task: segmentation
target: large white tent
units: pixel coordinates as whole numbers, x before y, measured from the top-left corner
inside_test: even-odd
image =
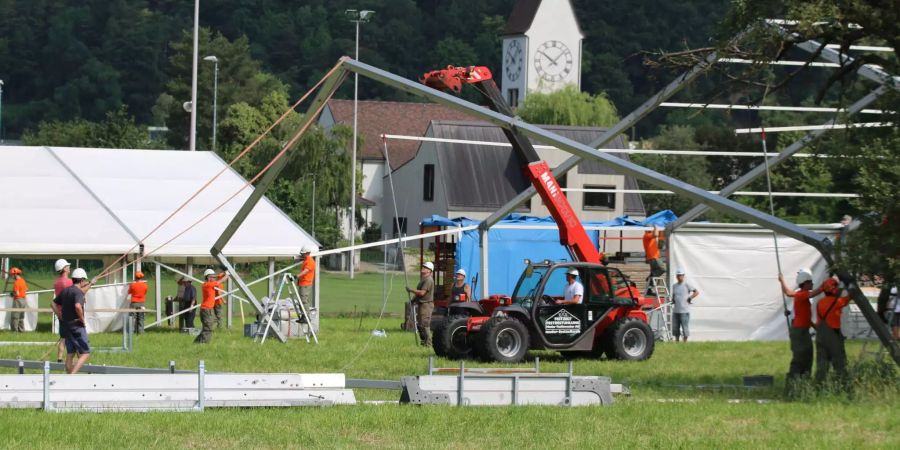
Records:
[[[212,152],[43,147],[0,147],[0,218],[0,256],[117,255],[127,252],[143,239],[145,251],[163,260],[182,261],[187,257],[210,257],[209,250],[252,191],[252,187],[246,188],[218,210],[182,236],[175,237],[240,190],[247,182]],[[263,260],[269,257],[290,257],[296,255],[303,245],[317,246],[316,241],[266,198],[259,202],[224,249],[225,254],[237,260]],[[145,240],[146,235],[210,179],[224,169],[223,173],[165,225]]]
[[[242,189],[247,182],[213,152],[43,147],[5,146],[0,148],[0,253],[5,257],[64,258],[101,258],[106,265],[127,252],[131,255],[122,264],[133,261],[140,251],[138,245],[143,242],[147,262],[212,264],[210,249],[251,193],[252,186]],[[317,242],[265,197],[254,208],[224,249],[224,254],[234,261],[270,261],[270,271],[274,266],[273,259],[294,257],[304,245],[318,249]],[[105,281],[113,284],[89,290],[90,303],[99,308],[125,307],[122,282],[126,280],[123,271],[114,271]],[[120,326],[120,313],[89,313],[89,328],[93,330],[112,330]],[[219,172],[219,176],[152,235],[147,235]],[[156,317],[161,317],[161,295],[157,278]],[[10,307],[9,298],[1,298],[0,307]],[[5,315],[0,311],[0,328],[4,327]],[[37,307],[36,296],[30,306]]]

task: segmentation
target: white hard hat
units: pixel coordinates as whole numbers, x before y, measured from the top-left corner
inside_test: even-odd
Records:
[[[313,252],[313,248],[310,246],[306,245],[301,248],[300,254],[306,254],[311,253]]]
[[[434,266],[432,262],[425,262],[423,265],[423,267],[428,269],[432,271],[434,270]]]
[[[72,272],[71,277],[74,279],[86,279],[88,278],[86,273],[84,269],[80,268],[77,268]]]
[[[676,272],[676,276],[681,276],[685,275],[685,271],[682,269],[678,269]]]
[[[576,268],[572,268],[567,271],[567,275],[569,275],[578,276],[579,274],[578,270]]]
[[[70,266],[70,263],[64,259],[59,259],[55,262],[54,266],[54,270],[57,272],[61,272],[66,266]]]
[[[896,286],[891,288],[890,293],[892,295],[897,295],[898,293],[898,289]]]
[[[796,280],[797,286],[801,285],[805,282],[809,281],[813,281],[813,275],[809,269],[803,268],[805,269],[800,269],[797,273]]]
[[[203,274],[205,278],[211,275],[215,275],[215,271],[211,269],[206,269]]]
[[[454,273],[457,275],[463,275],[465,278],[467,275],[465,270],[461,268]]]

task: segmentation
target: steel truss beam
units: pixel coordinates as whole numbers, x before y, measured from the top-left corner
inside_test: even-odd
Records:
[[[221,263],[259,314],[266,314],[263,306],[228,260],[223,251],[226,245],[271,185],[275,181],[290,159],[286,153],[282,158],[275,162],[263,176],[240,209],[210,250],[212,256]],[[315,114],[320,108],[333,94],[346,77],[346,71],[338,70],[325,79],[316,96],[308,107],[304,117],[313,120],[309,116]],[[280,330],[272,329],[281,342],[287,342],[287,338]],[[299,138],[294,144],[296,146],[299,142]]]

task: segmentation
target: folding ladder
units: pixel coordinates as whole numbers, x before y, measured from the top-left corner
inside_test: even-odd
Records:
[[[318,344],[318,339],[308,312],[300,299],[300,295],[296,285],[293,283],[294,278],[289,274],[285,273],[280,280],[274,299],[263,303],[267,307],[272,306],[266,315],[261,316],[259,325],[254,336],[254,342],[264,342],[271,327],[280,325],[281,320],[294,320],[300,327],[307,342],[310,342],[310,337],[313,338],[314,343]],[[287,300],[289,298],[294,319],[289,309],[287,317],[281,317],[275,318],[275,314],[282,310],[278,306],[282,299],[281,296],[284,291],[286,286],[288,291]]]
[[[657,327],[656,333],[658,340],[669,341],[673,340],[672,331],[672,312],[671,295],[669,291],[664,277],[651,277],[651,288],[657,300],[657,306],[654,310],[658,315],[662,317],[662,327]]]

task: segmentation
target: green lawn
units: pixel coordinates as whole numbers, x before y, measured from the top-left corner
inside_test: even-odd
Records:
[[[575,362],[576,375],[606,375],[632,389],[631,397],[617,397],[615,406],[571,408],[547,407],[470,408],[387,405],[318,408],[209,410],[203,413],[72,413],[48,414],[38,411],[0,410],[1,446],[15,448],[171,448],[350,448],[473,448],[477,447],[570,448],[696,448],[900,448],[900,379],[891,365],[891,374],[856,383],[852,395],[828,393],[808,396],[798,401],[787,401],[782,395],[782,380],[790,355],[786,342],[659,344],[651,360],[639,363],[581,360]],[[192,345],[190,336],[163,328],[136,337],[134,353],[95,353],[93,364],[164,367],[173,359],[179,368],[194,368],[202,358],[210,371],[295,372],[343,372],[350,378],[391,379],[424,373],[432,350],[416,346],[412,334],[399,331],[399,317],[323,317],[320,346],[294,340],[284,345],[272,339],[261,346],[243,337],[239,329],[216,333],[210,346]],[[323,276],[323,307],[335,311],[378,310],[382,297],[381,274],[361,275],[351,282],[341,275]],[[777,378],[775,387],[750,390],[712,385],[740,385],[743,375],[772,374]],[[0,358],[38,359],[48,348],[2,346]],[[564,371],[568,364],[551,352],[529,353],[529,360],[540,355],[543,371]],[[398,391],[356,390],[358,400],[398,400]],[[397,275],[388,309],[399,313],[403,301],[403,275]],[[22,335],[1,332],[0,339],[56,340],[48,331]],[[93,345],[115,345],[121,342],[120,334],[91,335]],[[849,342],[848,353],[854,361],[860,353],[860,342]],[[371,337],[372,328],[387,329],[387,338]],[[437,366],[457,366],[457,362],[437,359]]]

